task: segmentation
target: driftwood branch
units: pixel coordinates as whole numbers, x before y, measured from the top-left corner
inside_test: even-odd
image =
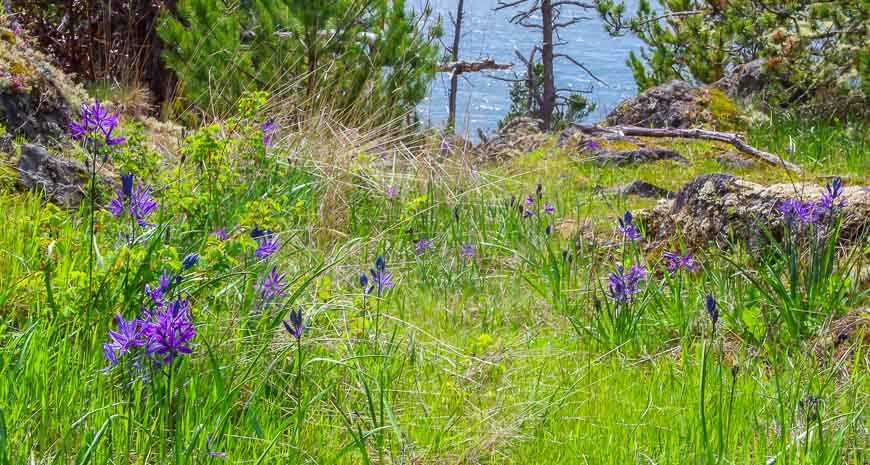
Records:
[[[585,133],[592,134],[608,133],[628,136],[686,138],[710,140],[727,143],[744,153],[775,166],[779,166],[796,173],[802,173],[802,169],[797,165],[786,160],[777,155],[758,149],[750,145],[739,134],[712,131],[701,129],[653,128],[648,128],[632,126],[603,126],[591,124],[573,123],[572,127],[576,128]]]
[[[448,72],[457,75],[470,72],[479,72],[487,70],[502,70],[512,68],[513,64],[511,63],[498,63],[493,59],[489,58],[478,61],[457,61],[444,63],[439,66],[439,72]]]

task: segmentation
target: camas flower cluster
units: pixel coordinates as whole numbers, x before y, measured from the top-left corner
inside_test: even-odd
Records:
[[[662,254],[662,256],[665,260],[665,264],[664,266],[667,271],[674,273],[682,269],[684,269],[689,272],[695,272],[698,268],[697,264],[695,264],[692,252],[682,256],[679,252],[671,252],[667,251]]]
[[[134,188],[134,175],[131,173],[121,175],[122,187],[116,191],[116,195],[105,208],[112,213],[113,217],[120,218],[125,212],[129,213],[139,226],[144,227],[151,227],[155,224],[147,221],[159,204],[155,201],[151,195],[151,187],[142,185],[136,182]]]
[[[168,365],[178,356],[192,353],[191,341],[197,334],[192,320],[189,297],[185,298],[180,291],[173,295],[174,289],[182,280],[182,274],[175,275],[170,271],[164,270],[155,288],[146,284],[144,291],[145,301],[142,305],[138,319],[125,320],[119,313],[115,318],[117,329],[108,331],[108,341],[103,344],[103,353],[109,364],[108,370],[115,367],[124,356],[134,357],[134,362],[141,364],[142,359],[150,359],[159,364]],[[197,253],[186,256],[182,264],[182,271],[186,271],[195,265],[198,258]]]
[[[359,282],[365,291],[366,296],[376,289],[377,289],[377,296],[381,297],[384,291],[395,284],[392,280],[393,274],[386,271],[386,263],[383,257],[380,256],[376,258],[375,267],[370,270],[371,282],[367,275],[363,273],[359,275]]]
[[[258,225],[255,226],[250,233],[250,237],[258,242],[258,246],[254,253],[254,256],[261,259],[266,259],[275,253],[279,248],[279,243],[276,236],[271,229],[260,229]]]
[[[526,197],[521,207],[524,218],[529,218],[537,214],[538,212],[535,205],[542,204],[540,211],[551,216],[557,212],[555,208],[550,202],[543,202],[543,189],[541,184],[538,184],[534,196],[530,195]]]
[[[791,227],[798,224],[803,225],[818,224],[823,218],[828,217],[842,210],[846,205],[846,201],[842,198],[843,190],[843,184],[841,178],[836,178],[827,184],[825,190],[817,201],[804,201],[797,199],[790,199],[780,202],[776,207],[782,216],[786,224]]]
[[[626,274],[623,267],[620,264],[615,272],[612,272],[608,275],[610,296],[619,303],[625,303],[631,301],[633,297],[640,291],[640,282],[647,277],[646,269],[641,265],[633,265]]]
[[[617,229],[625,239],[632,241],[638,240],[642,237],[637,227],[633,221],[633,217],[630,211],[626,211],[623,216],[624,217],[618,219],[618,224]]]
[[[98,145],[114,146],[123,143],[126,139],[123,137],[114,137],[113,132],[117,128],[118,122],[119,112],[110,114],[107,108],[102,105],[98,98],[93,105],[81,104],[80,122],[69,122],[69,129],[70,135],[77,140],[86,141],[90,141]]]

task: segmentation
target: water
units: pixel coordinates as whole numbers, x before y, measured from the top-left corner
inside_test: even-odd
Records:
[[[541,41],[541,34],[539,30],[525,28],[509,23],[513,10],[493,11],[498,0],[466,0],[463,27],[463,39],[460,46],[460,59],[470,60],[491,57],[497,61],[515,63],[512,70],[464,74],[460,80],[457,110],[457,132],[475,137],[478,128],[488,131],[497,127],[498,122],[510,109],[509,91],[510,83],[487,77],[492,75],[511,79],[525,70],[513,51],[518,50],[527,57],[533,46]],[[600,119],[624,99],[636,93],[636,87],[630,70],[625,63],[630,51],[638,51],[643,43],[631,36],[611,37],[603,28],[595,11],[583,14],[591,19],[563,29],[561,40],[566,43],[558,48],[557,53],[569,54],[588,68],[608,85],[600,84],[575,65],[563,59],[557,61],[555,66],[556,88],[593,91],[585,96],[598,104],[597,110],[590,116],[591,121]],[[423,122],[436,127],[445,125],[448,109],[449,73],[439,73],[433,83],[428,96],[418,107],[418,113]],[[429,0],[435,12],[445,18],[445,43],[452,43],[452,27],[447,13],[455,13],[457,0]],[[627,13],[635,10],[635,1],[628,0]],[[427,0],[415,0],[419,4]]]

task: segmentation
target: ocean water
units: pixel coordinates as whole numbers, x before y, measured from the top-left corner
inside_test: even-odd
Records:
[[[540,41],[540,31],[510,24],[511,11],[494,11],[498,0],[466,0],[460,58],[470,60],[491,57],[500,62],[514,62],[513,70],[465,74],[460,78],[457,114],[457,132],[476,139],[476,130],[480,128],[487,132],[495,129],[499,121],[510,109],[509,93],[510,83],[494,79],[488,76],[511,78],[522,75],[523,66],[516,56],[514,50],[527,57],[533,46]],[[563,59],[557,60],[555,70],[557,88],[592,91],[585,96],[598,104],[597,110],[590,116],[590,120],[600,119],[627,97],[635,94],[636,87],[629,68],[625,63],[630,51],[641,49],[642,43],[632,36],[612,37],[604,29],[595,11],[582,14],[591,18],[565,29],[560,36],[562,44],[556,52],[570,55],[587,67],[607,85],[600,84],[575,65]],[[447,118],[448,106],[449,73],[440,73],[432,84],[428,96],[418,107],[418,114],[425,125],[442,127]],[[456,11],[457,0],[414,0],[418,6],[428,1],[436,13],[443,15],[445,28],[444,43],[452,43],[452,27],[447,15]],[[626,12],[634,12],[636,1],[628,0]]]

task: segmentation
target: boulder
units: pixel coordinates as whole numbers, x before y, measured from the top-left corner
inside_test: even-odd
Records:
[[[21,146],[21,156],[17,165],[18,175],[18,183],[21,187],[29,189],[40,189],[45,192],[46,198],[57,204],[67,208],[77,209],[85,196],[85,190],[88,183],[89,173],[84,164],[76,160],[64,159],[53,156],[42,147],[30,144]],[[111,185],[111,180],[99,174],[99,181],[107,185]]]
[[[672,160],[682,164],[687,164],[690,162],[684,157],[673,150],[657,147],[639,147],[639,148],[627,150],[610,150],[601,148],[594,150],[591,159],[595,162],[602,165],[611,165],[622,166],[631,164],[648,163],[664,160]]]
[[[51,60],[33,47],[28,37],[22,32],[11,33],[0,18],[0,122],[11,135],[22,135],[31,142],[46,143],[60,138],[66,132],[72,111],[76,111],[86,97],[84,90],[69,77],[52,65]]]
[[[699,176],[684,186],[677,194],[673,201],[661,201],[656,207],[639,213],[637,217],[645,219],[647,227],[647,238],[654,244],[666,242],[679,238],[690,248],[701,248],[711,245],[726,247],[732,240],[744,241],[754,246],[764,242],[766,229],[776,236],[782,233],[783,224],[782,215],[776,208],[783,201],[795,198],[806,201],[817,200],[825,189],[821,186],[813,184],[778,184],[767,186],[745,181],[733,175],[713,173]],[[863,186],[845,186],[843,196],[847,203],[842,231],[844,239],[856,238],[870,226],[870,188]]]
[[[759,58],[734,67],[726,76],[713,84],[733,98],[742,99],[755,95],[764,90],[769,86],[773,76],[768,67],[766,58]]]
[[[736,152],[732,151],[728,151],[716,157],[716,161],[723,167],[729,169],[756,169],[760,167],[760,164],[755,160],[745,158]]]
[[[644,198],[673,198],[675,193],[642,180],[636,180],[627,184],[609,189],[608,192],[624,196],[632,195]]]
[[[540,128],[541,122],[537,119],[529,117],[517,117],[501,128],[494,134],[475,147],[475,156],[483,161],[505,160],[554,144],[549,134],[541,132]]]
[[[682,128],[705,127],[726,130],[734,127],[740,115],[736,107],[722,90],[712,86],[696,87],[678,79],[649,89],[623,102],[606,117],[608,125],[622,125],[658,128]]]

